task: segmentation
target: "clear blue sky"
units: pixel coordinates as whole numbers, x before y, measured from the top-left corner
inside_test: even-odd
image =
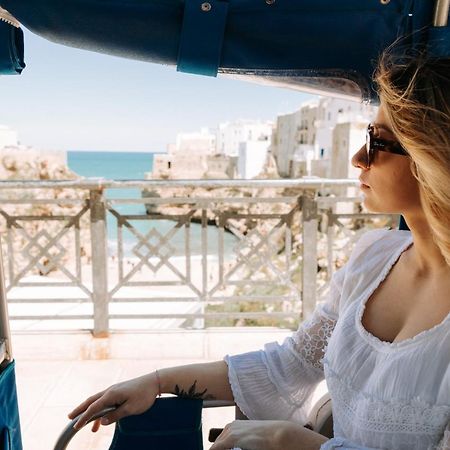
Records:
[[[278,114],[294,111],[310,95],[291,90],[270,87],[221,78],[211,78],[179,73],[174,68],[123,59],[70,48],[51,43],[25,30],[25,54],[27,67],[20,76],[5,76],[0,78],[1,110],[0,123],[17,129],[21,143],[41,148],[66,150],[165,151],[166,145],[175,141],[176,132],[199,130],[202,126],[214,127],[220,122],[242,118],[249,119],[274,120]]]

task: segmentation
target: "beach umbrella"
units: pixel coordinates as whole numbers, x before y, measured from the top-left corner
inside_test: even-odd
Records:
[[[331,93],[368,100],[377,98],[371,81],[375,63],[381,51],[400,36],[406,36],[403,43],[407,48],[433,43],[431,51],[440,54],[450,54],[449,33],[447,26],[431,27],[435,10],[445,18],[448,14],[448,0],[378,0],[151,0],[144,1],[114,0],[97,1],[91,0],[0,0],[0,5],[33,32],[54,42],[83,49],[173,66],[181,71],[210,76],[222,75],[313,92]]]

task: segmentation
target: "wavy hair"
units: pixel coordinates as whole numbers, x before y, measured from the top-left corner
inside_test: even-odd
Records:
[[[412,171],[419,184],[421,202],[436,243],[445,259],[446,263],[450,266],[450,59],[426,57],[424,53],[396,57],[391,47],[382,54],[375,75],[380,100],[384,105],[395,135],[410,155]]]

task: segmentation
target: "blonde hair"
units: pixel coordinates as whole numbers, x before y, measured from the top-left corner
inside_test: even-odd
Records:
[[[381,56],[375,76],[380,99],[384,105],[394,133],[411,157],[412,171],[419,183],[421,202],[435,241],[446,261],[450,266],[450,59],[428,58],[422,54],[408,56],[394,57],[391,47]]]

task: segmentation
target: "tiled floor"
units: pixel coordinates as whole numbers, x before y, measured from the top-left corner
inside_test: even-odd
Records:
[[[204,331],[160,331],[140,333],[116,333],[105,339],[93,339],[89,333],[58,332],[50,333],[14,333],[12,337],[13,349],[16,361],[16,374],[24,450],[52,450],[59,434],[68,423],[67,413],[86,397],[118,381],[134,377],[161,367],[218,360],[228,353],[234,354],[261,348],[264,343],[272,341],[282,341],[284,337],[291,334],[290,330],[241,328],[237,329],[211,329]],[[78,433],[69,445],[67,450],[101,450],[108,449],[114,427],[108,426],[94,434],[87,427]],[[234,419],[234,408],[205,409],[203,420],[205,450],[211,445],[206,441],[209,428],[223,426]]]

